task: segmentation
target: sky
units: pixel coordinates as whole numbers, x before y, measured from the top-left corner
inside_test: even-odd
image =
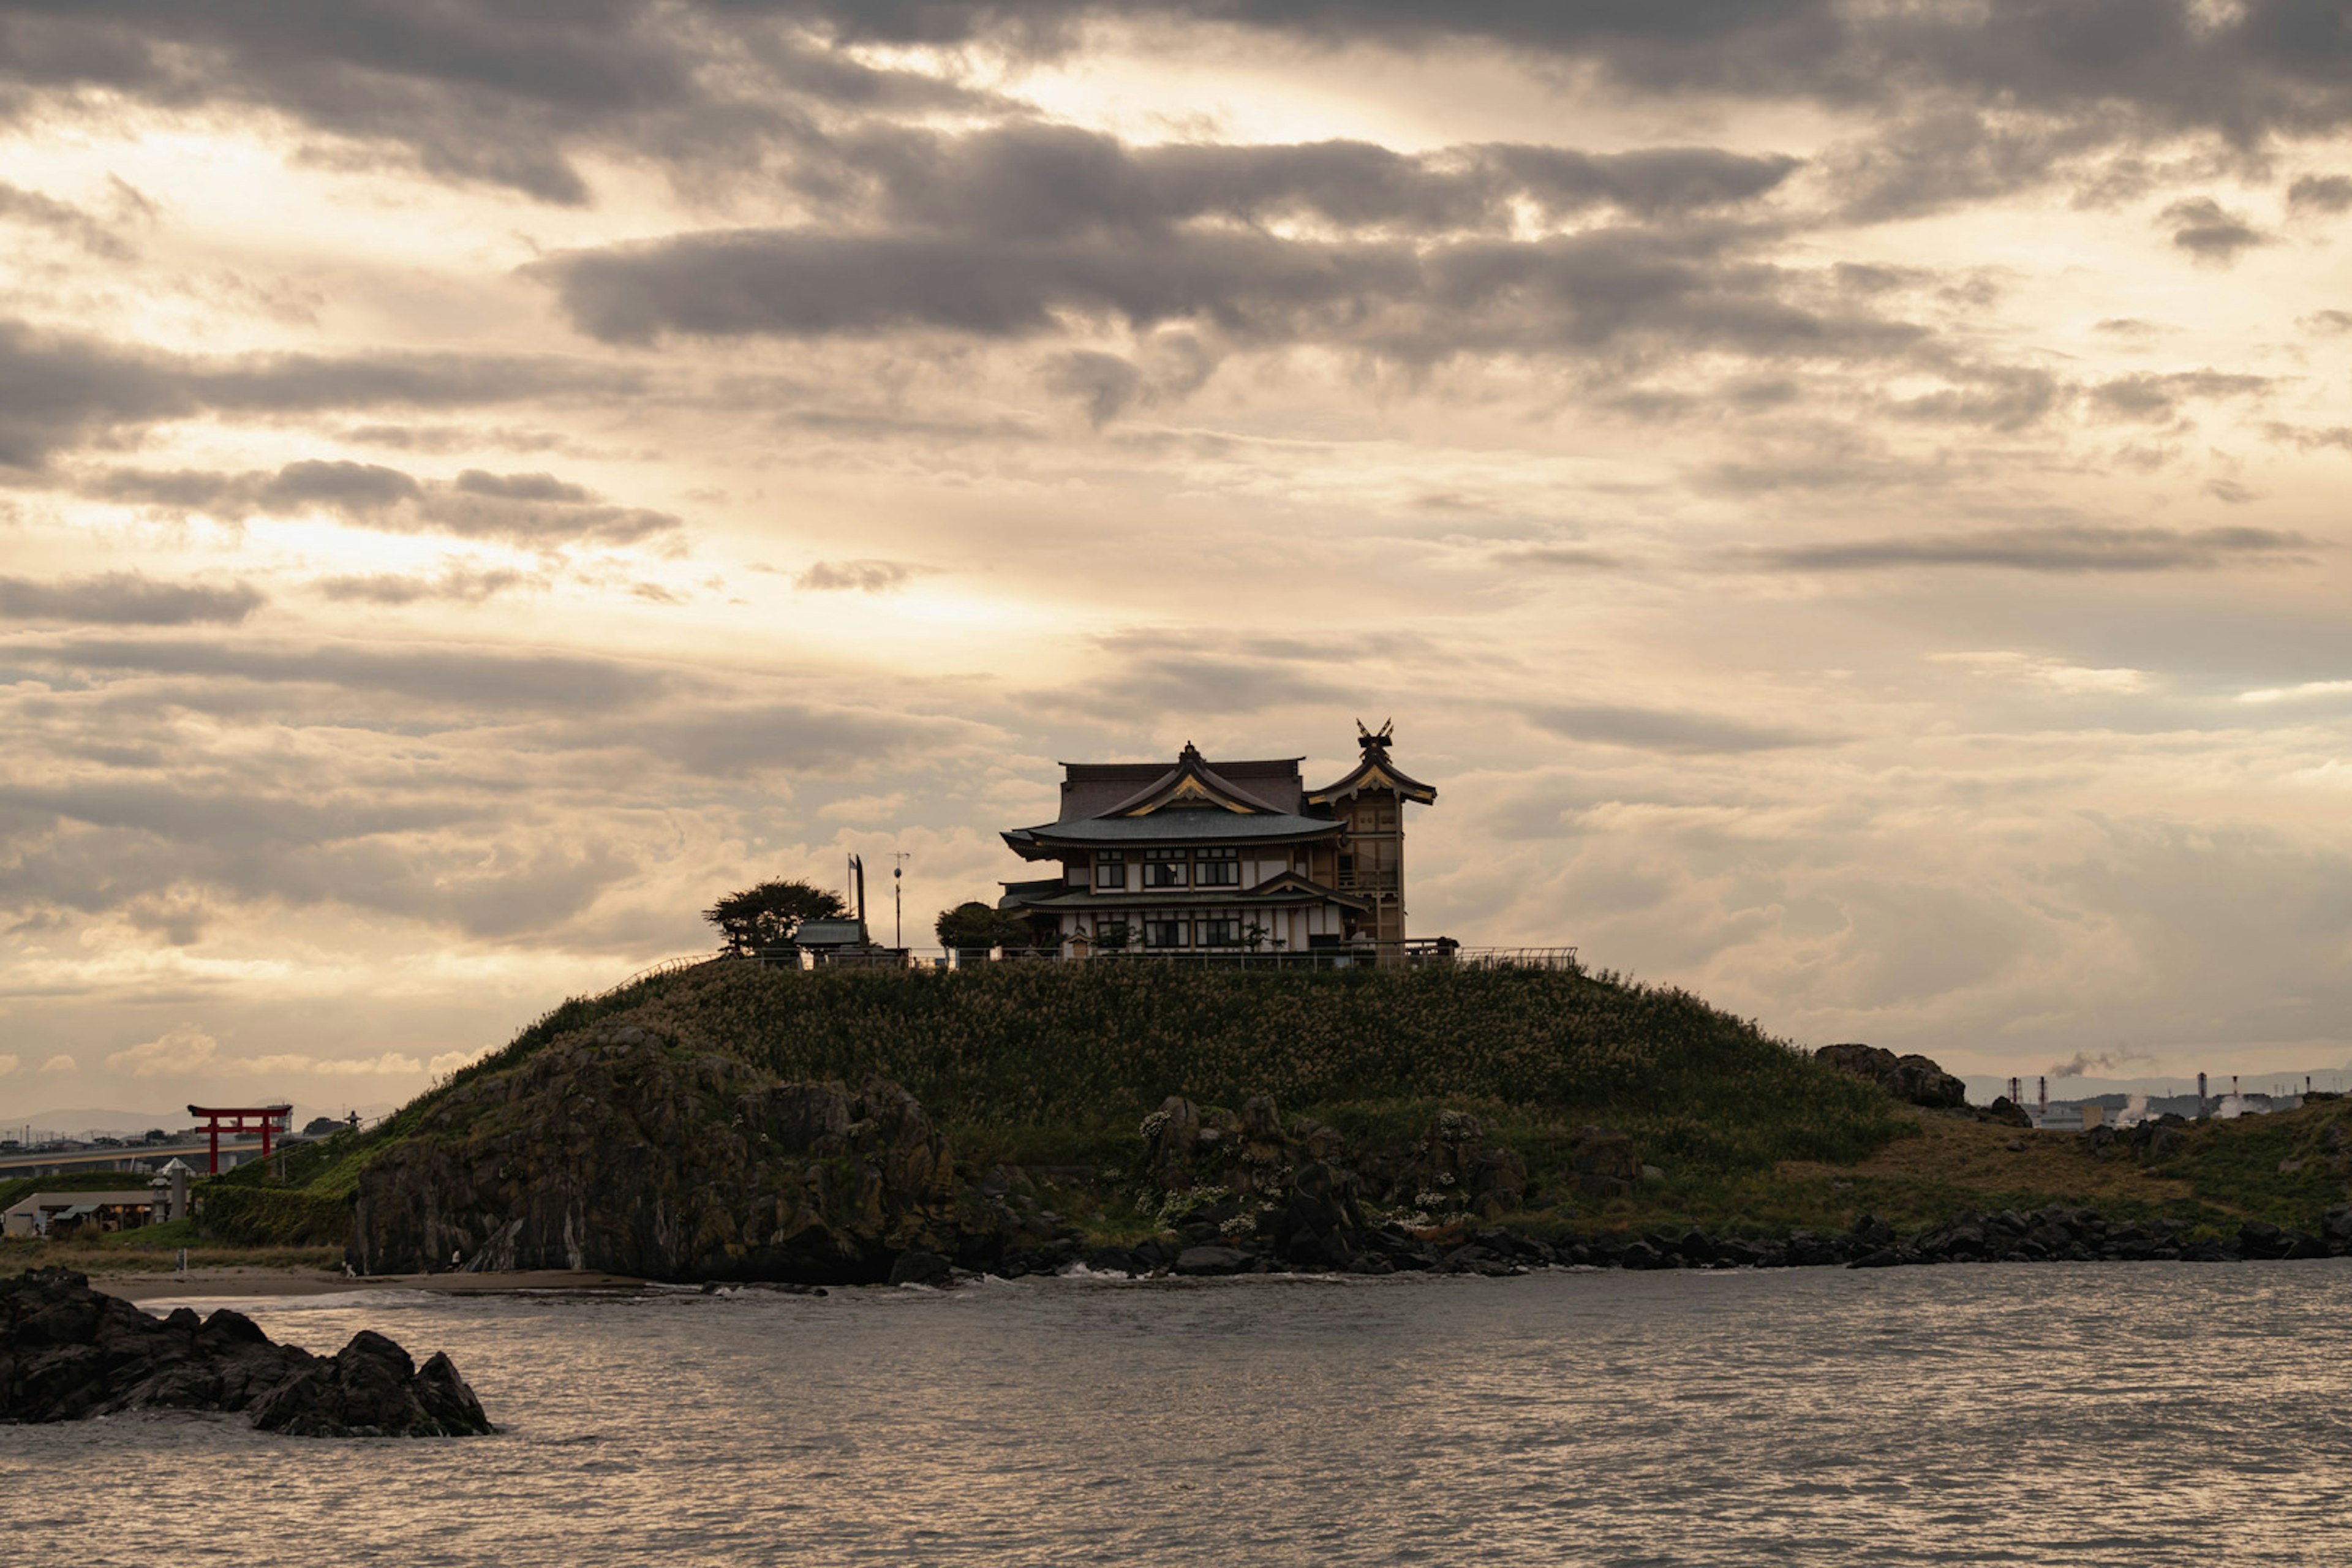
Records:
[[[829,0],[254,0],[0,5],[0,1110],[272,1097],[330,1109],[399,1100],[556,1004],[711,942],[698,911],[730,889],[865,862],[887,932],[888,868],[904,854],[907,935],[1023,870],[997,833],[1053,816],[1060,761],[1303,755],[1311,784],[1350,764],[1356,721],[1394,721],[1396,762],[1440,792],[1408,825],[1411,929],[1477,945],[1576,945],[1592,967],[1692,990],[1800,1045],[1863,1039],[1975,1074],[2315,1070],[2352,1063],[2352,531],[2339,501],[2352,464],[2352,13],[2324,0],[1696,0],[1689,5]]]

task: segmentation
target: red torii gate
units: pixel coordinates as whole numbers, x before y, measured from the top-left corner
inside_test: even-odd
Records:
[[[291,1118],[291,1104],[257,1108],[229,1109],[187,1106],[190,1116],[207,1118],[210,1139],[208,1174],[217,1174],[220,1134],[225,1131],[234,1134],[259,1131],[262,1142],[262,1158],[269,1158],[274,1133],[278,1130],[280,1118]]]

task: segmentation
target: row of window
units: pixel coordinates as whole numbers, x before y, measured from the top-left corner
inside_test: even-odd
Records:
[[[1240,881],[1240,852],[1235,848],[1213,847],[1193,851],[1183,848],[1149,848],[1141,851],[1144,889],[1162,889],[1237,887]],[[1096,888],[1121,889],[1127,886],[1126,851],[1098,849],[1094,855]]]
[[[1194,920],[1145,920],[1139,928],[1143,946],[1149,949],[1181,949],[1190,946],[1209,947],[1238,947],[1244,943],[1244,923],[1237,918],[1205,918]],[[1097,944],[1112,948],[1129,946],[1135,932],[1124,922],[1103,921],[1097,926]]]

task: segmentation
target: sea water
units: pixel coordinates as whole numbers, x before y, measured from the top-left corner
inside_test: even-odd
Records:
[[[274,1336],[330,1352],[362,1326],[454,1357],[503,1431],[489,1438],[331,1442],[259,1435],[224,1418],[156,1417],[0,1430],[1,1557],[15,1563],[780,1564],[1898,1563],[2347,1563],[2352,1553],[2352,1260],[2228,1265],[2059,1265],[1678,1273],[1552,1272],[1515,1279],[1021,1279],[953,1289],[458,1297],[378,1294],[237,1303]]]

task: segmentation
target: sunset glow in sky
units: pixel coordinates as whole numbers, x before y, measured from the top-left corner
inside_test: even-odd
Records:
[[[310,1107],[398,1100],[562,999],[709,942],[697,910],[730,888],[908,853],[908,931],[1024,870],[995,834],[1053,816],[1058,761],[1306,753],[1310,775],[1348,765],[1356,721],[1395,720],[1398,763],[1441,792],[1408,826],[1412,929],[1481,945],[1578,944],[1593,964],[1690,988],[1802,1044],[1863,1039],[1973,1073],[2031,1073],[2084,1052],[2135,1073],[2330,1067],[2352,1060],[2352,12],[2326,0],[1769,0],[1538,6],[1229,0],[1156,5],[451,0],[0,5],[0,1111],[282,1093]]]

